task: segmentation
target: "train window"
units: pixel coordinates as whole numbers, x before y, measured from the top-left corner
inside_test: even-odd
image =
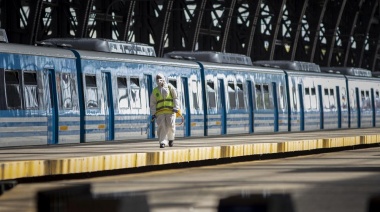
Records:
[[[329,89],[327,88],[325,88],[325,95],[323,97],[323,102],[325,109],[330,109],[330,100]]]
[[[211,108],[216,108],[216,98],[215,87],[214,83],[209,81],[208,83],[207,81],[207,86],[208,102],[208,107]]]
[[[140,83],[139,78],[135,77],[131,77],[130,79],[131,95],[131,104],[132,108],[141,108],[141,100]]]
[[[379,92],[378,89],[375,93],[375,104],[376,108],[380,108],[380,99]]]
[[[330,89],[330,97],[329,95],[330,108],[333,108],[331,109],[335,108],[335,98],[334,89]]]
[[[193,108],[195,109],[199,109],[200,107],[199,108],[198,97],[198,84],[196,80],[193,80],[192,83],[192,92]]]
[[[355,88],[351,88],[350,92],[349,96],[350,94],[350,105],[351,109],[355,109],[357,108],[357,104],[356,104],[357,102]]]
[[[306,87],[308,88],[305,88],[305,95],[310,95],[310,88]]]
[[[237,101],[239,105],[238,108],[241,109],[245,109],[245,103],[244,99],[243,84],[241,83],[237,83],[237,95],[238,101]]]
[[[98,90],[96,80],[96,76],[92,76],[89,75],[85,76],[86,86],[86,104],[87,108],[98,108]]]
[[[127,79],[126,77],[118,77],[117,79],[118,93],[118,97],[119,107],[120,109],[124,109],[129,108],[128,92]]]
[[[261,84],[257,84],[255,85],[256,97],[256,109],[264,109],[264,105],[263,101],[262,92]]]
[[[231,109],[236,109],[237,103],[236,105],[235,91],[235,87],[234,82],[228,82],[228,88],[227,86],[228,92],[228,94],[230,106]]]
[[[24,85],[33,85],[37,86],[37,75],[36,73],[28,72],[24,72]]]
[[[311,87],[311,95],[315,96],[316,94],[316,90],[314,86],[312,89]]]
[[[371,102],[369,92],[367,89],[366,94],[365,101],[365,105],[367,109],[370,108],[371,108]]]
[[[20,86],[19,81],[18,72],[16,72],[6,71],[5,74],[6,92],[7,108],[10,109],[20,109],[22,108],[21,97]]]
[[[361,92],[361,105],[364,110],[366,107],[366,101],[365,92],[363,89]]]
[[[317,109],[317,103],[316,88],[314,87],[312,88],[311,89],[311,98],[310,96],[311,102],[311,108],[316,109]]]
[[[308,86],[306,89],[305,87],[305,92],[304,96],[305,96],[304,100],[304,104],[306,109],[311,109],[311,105],[310,101],[311,103],[310,93],[310,89]]]
[[[171,84],[174,88],[177,93],[178,103],[182,106],[180,107],[185,108],[184,102],[185,104],[184,95],[180,95],[181,91],[182,93],[182,87],[180,83],[180,88],[177,87],[177,80],[175,79],[169,79],[169,84]]]
[[[263,89],[264,101],[265,109],[273,109],[273,102],[271,101],[271,97],[269,89],[269,85],[265,84],[263,84]]]
[[[347,102],[346,93],[346,89],[347,88],[343,87],[341,89],[341,104],[343,109],[347,109]]]
[[[297,103],[297,95],[296,91],[297,93],[296,86],[295,88],[293,85],[292,90],[293,96],[292,94],[293,98],[293,106],[294,110],[298,110]]]
[[[174,79],[169,79],[169,84],[173,85],[175,89],[176,88],[177,90],[177,81]]]
[[[34,109],[38,108],[38,99],[37,92],[38,94],[37,83],[37,75],[36,73],[28,72],[24,72],[24,96],[25,108],[28,109]]]
[[[279,105],[280,109],[285,109],[286,102],[285,101],[285,90],[283,85],[280,85],[279,88],[279,103],[280,103]]]
[[[327,96],[329,95],[329,91],[326,87],[324,90],[324,95]]]
[[[75,84],[74,86],[75,81],[73,80],[71,75],[67,73],[61,73],[61,74],[58,80],[59,87],[58,91],[59,95],[58,96],[61,107],[65,109],[69,109],[73,108],[73,94],[72,94],[75,90]]]

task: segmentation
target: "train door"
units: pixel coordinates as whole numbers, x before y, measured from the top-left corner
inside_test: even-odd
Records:
[[[279,130],[279,112],[278,107],[277,90],[277,84],[276,82],[272,82],[272,92],[274,108],[274,132],[278,132]]]
[[[374,92],[374,102],[373,106],[374,104],[375,116],[375,126],[379,126],[380,120],[380,93],[378,88],[376,88],[376,90]]]
[[[376,113],[375,98],[374,90],[375,89],[371,88],[371,101],[372,117],[372,127],[375,127],[376,125]]]
[[[219,109],[218,110],[221,116],[221,134],[223,135],[227,133],[227,126],[226,119],[227,121],[226,107],[224,83],[223,79],[218,79],[218,89],[219,93],[218,98],[218,105]]]
[[[305,118],[304,113],[305,113],[304,106],[303,91],[302,84],[298,84],[299,95],[300,107],[300,131],[304,131],[304,116]]]
[[[341,105],[340,90],[339,86],[336,86],[336,99],[337,105],[338,121],[338,127],[339,129],[342,128],[342,110]]]
[[[186,113],[186,109],[188,108],[188,105],[186,105],[186,99],[185,101],[186,95],[188,99],[188,95],[184,92],[185,87],[188,92],[187,79],[188,78],[180,78],[174,77],[176,78],[169,78],[168,81],[175,89],[177,93],[179,104],[179,106],[182,112],[182,117],[176,117],[176,135],[183,136],[189,136],[189,130],[187,126],[189,122],[184,120],[184,116],[185,116],[189,113]]]
[[[355,89],[356,102],[357,108],[356,107],[357,111],[357,127],[360,128],[361,126],[361,111],[360,98],[359,89],[357,86]]]
[[[112,91],[111,74],[108,72],[102,72],[102,83],[104,108],[105,123],[105,140],[114,140],[115,135],[114,124],[114,113],[113,98]]]
[[[44,81],[45,89],[49,89],[45,91],[47,102],[48,107],[47,108],[47,119],[48,135],[47,143],[50,144],[57,144],[58,142],[59,137],[58,124],[58,105],[56,84],[55,77],[55,71],[52,69],[45,69],[44,72]]]
[[[182,77],[182,89],[183,87],[182,97],[184,101],[181,108],[182,112],[182,114],[184,117],[184,124],[183,122],[184,128],[184,135],[185,137],[189,137],[191,134],[191,127],[190,129],[191,123],[190,125],[191,121],[190,105],[189,98],[190,92],[189,94],[188,78],[184,77]]]
[[[150,97],[153,91],[153,82],[152,75],[145,75],[146,80],[147,84],[148,98],[148,103],[150,106]],[[148,124],[148,129],[149,135],[148,133],[148,138],[155,138],[155,126],[154,122]],[[151,114],[148,118],[148,122],[151,122]]]
[[[318,96],[319,104],[320,120],[320,128],[321,130],[324,129],[324,106],[323,99],[322,86],[320,85],[318,85]]]
[[[249,133],[253,133],[254,131],[254,112],[253,95],[252,86],[252,82],[248,80],[247,83],[248,93],[248,97],[249,121]]]

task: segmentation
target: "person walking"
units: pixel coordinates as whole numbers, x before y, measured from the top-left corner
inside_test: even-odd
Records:
[[[176,89],[173,85],[167,83],[163,74],[160,73],[156,75],[156,79],[157,87],[153,89],[153,91],[150,97],[150,111],[152,115],[152,121],[156,119],[158,127],[157,131],[160,147],[160,148],[165,148],[166,145],[168,145],[172,148],[175,137],[175,124],[176,114],[179,110],[179,101]]]

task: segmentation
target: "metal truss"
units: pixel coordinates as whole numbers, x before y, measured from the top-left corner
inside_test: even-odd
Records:
[[[228,0],[69,0],[0,0],[0,27],[6,29],[10,41],[16,43],[33,44],[44,39],[56,37],[94,37],[146,43],[154,46],[158,56],[163,56],[167,52],[177,50],[192,50],[219,51],[243,54],[249,56],[254,60],[297,60],[314,62],[322,66],[349,66],[360,67],[376,71],[380,71],[380,25],[379,0]]]

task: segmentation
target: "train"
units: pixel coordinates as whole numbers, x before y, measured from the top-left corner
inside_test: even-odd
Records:
[[[4,42],[0,43],[0,78],[3,83],[0,86],[0,147],[67,144],[76,143],[149,140],[156,138],[156,125],[151,123],[151,116],[149,106],[149,96],[156,85],[154,78],[159,73],[163,73],[179,94],[183,121],[177,119],[177,123],[184,122],[177,126],[176,137],[200,137],[218,135],[290,132],[353,128],[378,127],[380,123],[380,78],[372,76],[372,71],[353,67],[321,67],[314,63],[298,61],[251,61],[250,57],[238,54],[209,51],[175,51],[167,53],[161,58],[156,56],[153,47],[142,44],[96,38],[72,39],[49,39],[34,45],[23,45]]]

